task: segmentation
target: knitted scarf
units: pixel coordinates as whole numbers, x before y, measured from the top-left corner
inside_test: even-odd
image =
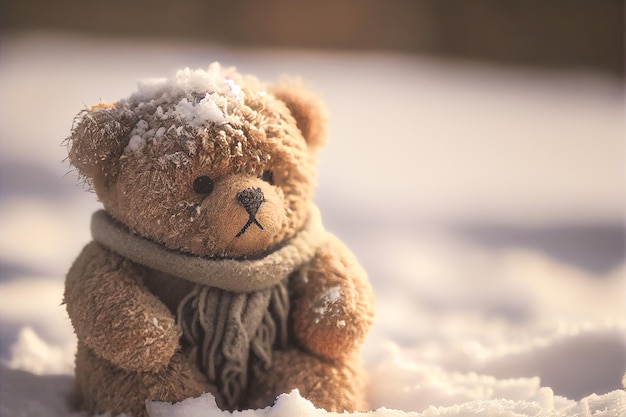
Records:
[[[318,212],[314,210],[306,225],[296,236],[263,257],[252,259],[204,258],[173,251],[131,232],[108,215],[103,209],[93,214],[91,226],[92,235],[95,241],[124,257],[153,271],[169,280],[183,279],[194,283],[194,287],[180,302],[177,309],[177,322],[183,333],[183,340],[191,346],[199,367],[211,382],[217,385],[221,401],[227,409],[235,410],[247,386],[249,361],[253,356],[268,368],[271,364],[274,347],[284,348],[287,342],[287,323],[289,308],[287,285],[289,275],[312,258],[325,236]]]

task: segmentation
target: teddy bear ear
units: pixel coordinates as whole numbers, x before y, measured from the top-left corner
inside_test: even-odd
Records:
[[[327,127],[327,121],[328,117],[326,108],[319,96],[307,89],[301,80],[295,79],[284,79],[277,84],[271,87],[270,91],[275,97],[284,102],[287,107],[296,121],[297,126],[302,133],[310,150],[315,151],[319,150],[326,143]]]
[[[69,162],[90,182],[96,184],[114,177],[118,160],[128,142],[128,136],[131,130],[132,122],[129,112],[121,110],[116,104],[99,103],[83,111],[76,116],[70,136],[67,141]]]

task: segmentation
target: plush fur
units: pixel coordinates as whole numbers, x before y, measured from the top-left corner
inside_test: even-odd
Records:
[[[140,248],[156,246],[176,256],[176,274],[167,274],[111,244],[98,239],[88,244],[70,269],[66,279],[65,304],[79,341],[76,362],[77,391],[82,408],[92,413],[111,412],[145,416],[145,400],[177,401],[211,391],[222,408],[238,409],[271,405],[277,395],[297,388],[318,407],[333,411],[365,409],[365,375],[359,363],[359,348],[371,324],[373,297],[365,272],[342,242],[322,229],[310,229],[310,220],[316,211],[312,201],[317,153],[326,140],[326,113],[320,100],[299,82],[287,80],[270,87],[251,77],[214,65],[207,72],[186,70],[176,75],[181,82],[140,87],[137,93],[114,104],[98,104],[79,114],[68,142],[70,161],[93,188],[112,221],[120,227],[120,239],[128,234],[151,243]],[[223,336],[235,334],[239,340],[218,346],[218,354],[184,334],[180,306],[193,289],[210,293],[212,284],[197,284],[186,278],[184,258],[201,258],[203,262],[232,262],[234,275],[255,277],[255,268],[273,252],[272,262],[290,250],[298,253],[298,264],[290,265],[284,283],[289,298],[269,301],[269,307],[261,307],[262,326],[236,331],[227,324]],[[231,346],[246,346],[238,355],[245,359],[237,381],[243,391],[232,400],[226,399],[223,374],[208,371],[197,352],[214,355],[219,371],[232,356]],[[254,345],[261,330],[270,331],[271,352],[268,357]],[[196,306],[211,297],[194,299],[197,321],[212,317]],[[298,243],[298,236],[314,236],[308,252]],[[285,317],[275,315],[279,301]]]

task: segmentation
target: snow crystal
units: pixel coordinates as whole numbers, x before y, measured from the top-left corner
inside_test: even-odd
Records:
[[[231,93],[235,95],[235,97],[239,98],[240,97],[242,92],[240,87],[231,79],[226,79],[226,83],[227,83],[230,89]]]
[[[216,62],[213,62],[206,71],[198,69],[194,69],[186,68],[178,71],[175,80],[175,84],[187,92],[199,92],[212,91],[222,93],[230,93],[230,86],[222,73],[222,69],[220,64]]]
[[[180,117],[192,126],[197,127],[207,122],[222,124],[226,122],[224,115],[215,102],[211,94],[207,93],[203,99],[197,104],[192,103],[186,98],[181,99],[175,107],[173,114]]]
[[[140,149],[146,145],[146,142],[141,136],[137,135],[133,135],[130,139],[128,144],[125,149],[125,150],[130,152],[134,152]]]
[[[329,304],[331,304],[339,300],[341,296],[341,291],[340,289],[338,286],[328,289],[325,299]]]
[[[313,309],[314,312],[317,313],[320,318],[326,315],[333,304],[338,301],[341,297],[341,290],[339,286],[335,286],[328,289],[326,291],[320,298],[321,304],[320,306]],[[319,323],[319,318],[315,320]],[[339,327],[343,327],[338,324]]]
[[[166,128],[162,126],[156,130],[155,135],[156,138],[160,138],[165,134],[166,130]],[[159,109],[161,108],[160,106]]]
[[[148,122],[145,120],[142,119],[137,122],[135,127],[135,131],[142,133],[148,130],[149,126]]]
[[[194,107],[193,103],[189,102],[187,98],[182,98],[176,105],[173,114],[187,120],[193,120],[195,116]]]
[[[185,165],[189,163],[189,158],[185,152],[178,151],[174,153],[165,155],[159,158],[158,157],[158,162],[163,165],[167,163],[173,163],[176,167],[180,167]]]
[[[205,394],[195,398],[189,398],[177,403],[173,404],[165,402],[153,401],[146,401],[146,409],[150,417],[173,417],[174,415],[191,417],[198,414],[199,411],[207,416],[213,416],[225,415],[216,404],[214,396],[209,394]]]

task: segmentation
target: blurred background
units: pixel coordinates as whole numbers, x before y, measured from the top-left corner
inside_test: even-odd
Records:
[[[89,216],[98,206],[94,194],[86,193],[65,161],[64,139],[69,134],[73,117],[87,105],[129,96],[139,78],[171,76],[180,67],[205,67],[214,60],[271,82],[284,74],[299,75],[326,99],[331,115],[329,145],[321,156],[317,196],[326,224],[353,248],[370,274],[378,299],[379,314],[367,352],[373,358],[382,339],[414,347],[429,340],[449,338],[457,344],[467,328],[457,316],[476,315],[477,322],[496,321],[469,336],[488,344],[514,339],[519,324],[537,326],[564,319],[574,323],[626,317],[624,285],[626,166],[624,103],[624,1],[529,0],[253,1],[81,1],[7,0],[0,2],[0,282],[4,287],[0,311],[0,357],[6,358],[24,323],[34,327],[47,342],[61,344],[72,338],[70,325],[58,308],[63,275],[87,240]],[[596,363],[597,379],[583,387],[547,371],[541,376],[565,395],[576,396],[617,387],[626,365],[626,342],[612,338],[589,349],[605,349],[612,362]],[[434,318],[456,313],[453,330]],[[402,326],[412,313],[418,318],[412,332]],[[522,370],[499,376],[521,376]],[[503,319],[511,326],[494,325]]]
[[[342,51],[395,51],[404,53],[488,62],[492,64],[565,70],[578,69],[592,70],[615,77],[623,77],[624,6],[622,1],[614,0],[595,2],[584,0],[531,1],[464,0],[396,0],[384,2],[373,0],[345,1],[320,0],[315,2],[274,0],[256,1],[135,1],[131,3],[119,0],[103,2],[26,0],[2,2],[1,22],[4,34],[44,30],[110,38],[201,42],[239,47],[316,49]]]

